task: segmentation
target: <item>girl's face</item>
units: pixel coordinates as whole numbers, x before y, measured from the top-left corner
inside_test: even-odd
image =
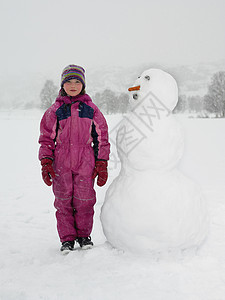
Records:
[[[82,90],[83,86],[81,82],[77,79],[72,79],[64,83],[63,87],[65,91],[67,94],[68,95],[73,97],[79,95]]]

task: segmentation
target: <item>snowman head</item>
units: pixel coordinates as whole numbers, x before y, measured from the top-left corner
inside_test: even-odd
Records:
[[[168,110],[172,111],[175,107],[178,101],[178,89],[176,81],[170,74],[166,72],[159,69],[150,69],[143,72],[140,77],[138,77],[134,84],[134,86],[128,89],[131,93],[130,101],[132,105],[136,105],[138,101],[139,102],[143,101],[144,98],[148,97],[148,95],[155,96],[155,99],[158,99]]]

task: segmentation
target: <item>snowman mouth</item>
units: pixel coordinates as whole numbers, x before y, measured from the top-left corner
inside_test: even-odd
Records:
[[[136,93],[134,94],[133,95],[133,99],[136,100],[138,99],[138,94]]]

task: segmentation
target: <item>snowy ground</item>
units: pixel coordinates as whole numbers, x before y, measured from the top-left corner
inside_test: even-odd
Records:
[[[198,181],[202,187],[209,209],[211,220],[210,232],[207,241],[197,253],[175,258],[166,258],[158,259],[146,256],[141,257],[122,252],[112,248],[106,243],[99,219],[100,210],[102,205],[107,187],[119,171],[119,165],[116,160],[116,152],[114,146],[110,170],[109,182],[105,188],[97,188],[98,200],[96,207],[95,222],[92,236],[96,246],[90,251],[75,251],[67,256],[62,256],[59,251],[60,244],[56,233],[52,191],[41,180],[39,163],[37,159],[39,126],[42,111],[19,111],[17,112],[0,112],[1,136],[1,156],[0,235],[1,239],[0,252],[0,300],[30,300],[40,299],[51,300],[60,299],[104,300],[125,299],[133,300],[140,299],[163,300],[225,300],[225,160],[225,143],[224,139],[225,125],[225,119],[218,120],[212,119],[188,119],[184,117],[179,117],[184,127],[186,134],[186,150],[179,167],[189,176]],[[121,116],[109,116],[108,120],[110,131],[119,121]]]

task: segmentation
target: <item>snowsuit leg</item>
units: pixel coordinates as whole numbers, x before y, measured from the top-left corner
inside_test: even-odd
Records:
[[[96,202],[96,194],[93,188],[93,181],[92,177],[88,176],[83,176],[78,174],[74,176],[74,189],[73,202],[76,231],[78,237],[88,237],[91,233],[93,225],[94,207],[94,206]]]
[[[94,188],[94,183],[92,176],[94,166],[93,161],[94,158],[90,160],[85,159],[79,164],[79,168],[75,171],[77,172],[66,169],[66,173],[56,172],[56,176],[53,182],[53,191],[55,195],[55,201],[54,205],[57,210],[56,212],[57,224],[57,228],[61,242],[74,240],[78,237],[88,237],[92,230],[93,225],[94,207],[96,200],[96,194]],[[61,168],[57,168],[58,172]]]
[[[57,175],[53,181],[53,191],[55,196],[55,200],[54,205],[56,209],[57,228],[60,239],[61,242],[68,241],[73,241],[77,237],[77,233],[75,228],[74,213],[74,209],[72,205],[73,193],[73,175],[71,171],[66,172],[68,173]]]

